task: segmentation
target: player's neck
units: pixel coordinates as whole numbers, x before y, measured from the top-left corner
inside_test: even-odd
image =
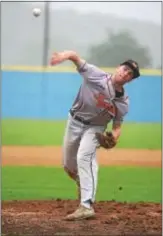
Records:
[[[121,92],[123,91],[123,86],[116,83],[115,77],[114,73],[111,77],[112,83],[113,84],[116,91]]]

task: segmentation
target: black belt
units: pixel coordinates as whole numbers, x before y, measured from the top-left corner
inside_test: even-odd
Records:
[[[82,118],[78,116],[76,116],[75,113],[72,110],[70,110],[70,113],[71,115],[74,119],[86,125],[89,125],[90,123],[89,121],[87,121]],[[75,115],[75,116],[74,116]]]

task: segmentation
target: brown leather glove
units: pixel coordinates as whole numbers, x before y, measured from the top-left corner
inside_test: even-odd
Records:
[[[117,143],[112,133],[113,132],[106,132],[106,134],[100,133],[96,133],[96,137],[101,147],[106,148],[104,149],[109,149],[113,148],[116,144]]]

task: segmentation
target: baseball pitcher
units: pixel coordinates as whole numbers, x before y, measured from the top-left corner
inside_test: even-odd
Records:
[[[106,149],[110,149],[116,146],[121,133],[121,128],[124,116],[128,113],[129,100],[123,87],[127,83],[140,76],[138,63],[132,60],[127,60],[118,66],[114,74],[104,72],[94,65],[88,63],[84,60],[74,51],[63,51],[52,55],[50,63],[53,66],[68,60],[72,61],[76,66],[77,70],[82,77],[83,81],[73,104],[69,112],[68,117],[67,125],[64,138],[63,149],[63,165],[66,172],[72,179],[76,181],[78,187],[79,193],[80,204],[78,208],[74,213],[70,214],[65,217],[66,220],[78,220],[91,217],[95,215],[93,204],[95,200],[98,176],[98,164],[96,158],[96,152],[97,148],[102,147]],[[107,124],[112,121],[112,129],[110,132],[106,132]]]

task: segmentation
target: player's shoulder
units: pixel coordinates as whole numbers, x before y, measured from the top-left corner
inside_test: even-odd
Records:
[[[129,100],[129,97],[127,93],[126,92],[124,87],[122,87],[122,91],[120,92],[116,90],[115,91],[115,99],[122,100],[122,101],[125,100]]]
[[[126,91],[122,97],[120,97],[120,100],[121,102],[127,104],[125,105],[129,105],[129,101],[130,101],[128,94],[127,95]]]
[[[130,102],[129,97],[124,88],[123,87],[123,92],[121,93],[116,93],[115,99],[114,99],[116,103],[123,104],[123,106],[124,106],[128,107],[129,105],[129,100]]]
[[[85,61],[85,68],[90,69],[92,71],[100,73],[107,75],[107,74],[101,67],[96,64],[94,64],[90,62]]]
[[[122,97],[122,101],[123,100],[127,102],[129,102],[129,96],[124,88],[123,87],[124,93]]]
[[[124,94],[124,95],[118,98],[115,98],[114,101],[117,108],[118,112],[121,116],[125,116],[129,111],[129,98],[127,94]]]

